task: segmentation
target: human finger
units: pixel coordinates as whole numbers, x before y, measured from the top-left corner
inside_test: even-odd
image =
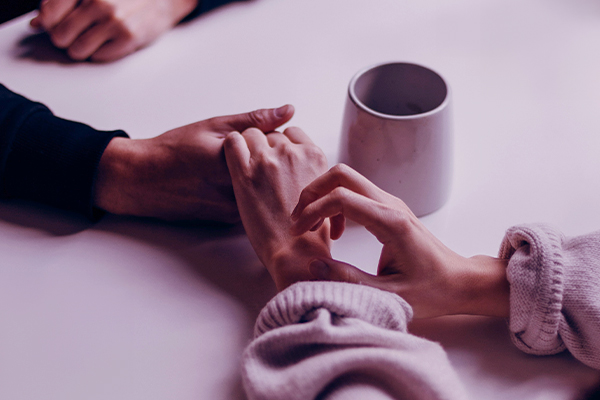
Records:
[[[336,281],[367,285],[373,287],[383,290],[388,290],[387,281],[390,279],[386,277],[379,277],[365,272],[350,264],[332,259],[322,258],[312,260],[309,264],[309,271],[314,278],[318,280]]]
[[[283,133],[292,143],[301,144],[310,143],[308,144],[313,144],[312,140],[309,137],[303,130],[297,127],[290,127],[285,129]]]
[[[298,236],[309,230],[322,219],[330,218],[339,214],[343,214],[345,218],[350,219],[364,226],[382,242],[392,234],[395,229],[408,220],[407,211],[399,208],[394,208],[382,203],[352,191],[344,187],[337,187],[330,193],[307,206],[290,228],[290,234]]]
[[[80,0],[43,0],[40,5],[38,17],[34,18],[41,27],[48,31],[55,27],[58,23],[64,19],[70,12],[74,10]]]
[[[97,62],[107,62],[119,59],[137,50],[138,46],[129,34],[125,32],[115,33],[112,39],[106,42],[91,56],[91,60]],[[230,133],[228,131],[223,133]],[[231,131],[236,129],[232,129]]]
[[[275,147],[275,146],[284,144],[289,143],[289,141],[286,136],[279,132],[272,132],[265,135],[268,143],[270,147]]]
[[[339,239],[342,235],[345,229],[346,220],[343,214],[339,214],[334,216],[330,217],[330,237],[333,241]]]
[[[292,214],[292,219],[295,220],[308,205],[329,193],[338,187],[345,187],[357,193],[370,198],[381,200],[383,191],[376,186],[366,178],[353,169],[344,164],[337,164],[324,174],[317,178],[303,189],[301,193],[297,204]]]
[[[330,239],[335,240],[339,239],[342,235],[345,228],[345,219],[344,215],[340,213],[340,214],[330,217]],[[324,223],[326,219],[321,219],[309,230],[312,232],[317,231]]]
[[[231,176],[238,176],[243,175],[246,168],[249,164],[250,156],[250,151],[244,138],[239,132],[234,131],[228,134],[225,139],[223,144],[226,161]]]
[[[43,28],[41,19],[39,15],[39,14],[30,20],[30,26],[36,29],[39,29]]]
[[[249,128],[242,132],[243,139],[245,139],[248,147],[251,153],[257,152],[268,147],[270,147],[267,139],[265,134],[260,130],[256,128]]]
[[[98,21],[100,17],[95,9],[90,6],[82,5],[76,8],[54,27],[48,31],[52,41],[58,48],[69,48],[78,37]]]
[[[106,42],[112,38],[113,30],[113,25],[109,22],[105,22],[91,27],[75,40],[68,48],[68,53],[70,57],[76,60],[84,60],[89,58],[93,54]]]
[[[235,130],[241,132],[249,128],[254,127],[264,132],[271,132],[289,121],[292,117],[295,111],[293,105],[285,105],[275,109],[263,109],[257,110],[247,113],[212,118],[211,121],[217,127],[226,132]]]

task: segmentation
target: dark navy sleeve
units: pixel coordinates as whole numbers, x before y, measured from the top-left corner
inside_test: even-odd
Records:
[[[44,105],[29,100],[12,92],[0,84],[0,197],[30,200],[81,213],[95,220],[102,212],[93,207],[93,190],[100,158],[109,142],[115,137],[128,137],[124,131],[98,131],[84,124],[58,118]]]
[[[196,17],[201,14],[212,10],[223,5],[235,2],[246,1],[249,0],[199,0],[197,7],[183,20],[186,21]]]

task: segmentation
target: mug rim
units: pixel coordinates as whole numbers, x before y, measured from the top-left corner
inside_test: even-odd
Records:
[[[368,66],[358,71],[352,78],[348,87],[348,94],[353,103],[366,112],[380,118],[395,120],[408,120],[422,118],[436,113],[447,106],[450,96],[450,87],[444,77],[434,70],[421,64],[411,62],[397,61],[387,61]],[[375,110],[367,106],[361,101],[358,98],[354,90],[356,82],[360,77],[369,71],[382,66],[391,65],[397,65],[397,64],[417,66],[432,72],[440,78],[446,87],[446,94],[442,102],[438,106],[431,110],[421,113],[406,115],[397,115],[382,113]]]

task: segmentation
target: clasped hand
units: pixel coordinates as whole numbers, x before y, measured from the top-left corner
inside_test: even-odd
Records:
[[[231,131],[243,131],[253,126],[269,132],[290,120],[295,109],[288,105],[275,109],[265,109],[242,114],[217,117],[174,129],[152,139],[138,139],[114,138],[108,145],[100,161],[94,191],[94,199],[96,207],[115,214],[142,216],[171,220],[203,220],[231,223],[240,221],[223,147],[225,138]]]
[[[410,210],[403,201],[383,191],[350,167],[341,164],[334,167],[304,188],[291,217],[294,222],[290,229],[290,234],[297,235],[316,229],[327,219],[331,221],[330,239],[339,239],[345,228],[345,219],[348,218],[366,227],[383,245],[376,276],[371,275],[351,265],[325,257],[312,259],[309,270],[316,279],[343,281],[368,285],[400,295],[412,306],[416,318],[424,318],[455,314],[476,314],[498,316],[508,316],[508,283],[505,276],[505,262],[491,257],[481,256],[465,258],[452,251],[437,239]]]
[[[111,61],[122,57],[150,43],[163,33],[171,28],[192,11],[199,0],[57,0],[43,0],[40,5],[39,14],[30,22],[33,27],[43,29],[48,33],[54,45],[67,51],[68,55],[75,60]]]

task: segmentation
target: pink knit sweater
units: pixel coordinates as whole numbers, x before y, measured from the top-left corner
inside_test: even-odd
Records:
[[[600,369],[600,231],[572,238],[566,238],[558,231],[546,225],[525,225],[511,228],[507,231],[500,250],[500,258],[509,259],[507,277],[510,283],[510,328],[514,344],[524,352],[537,355],[555,354],[566,349],[582,362],[595,369]]]
[[[466,399],[466,393],[439,344],[408,334],[406,327],[412,315],[411,307],[398,296],[365,286],[331,282],[302,282],[289,287],[270,301],[260,314],[255,327],[255,338],[245,352],[243,362],[243,379],[249,400],[268,399],[336,399]],[[514,343],[523,351],[539,355],[556,353],[567,349],[583,363],[600,369],[600,232],[570,239],[564,238],[560,232],[541,224],[509,228],[501,246],[500,257],[510,259],[507,274],[511,287],[511,303],[510,328]]]

